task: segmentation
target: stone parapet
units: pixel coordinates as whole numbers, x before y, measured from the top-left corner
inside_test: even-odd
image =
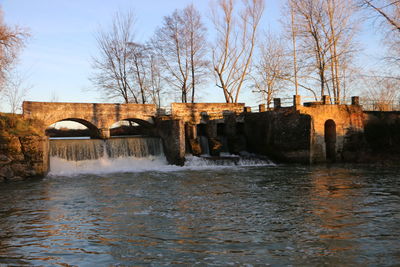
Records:
[[[310,145],[311,158],[310,163],[324,162],[326,161],[325,124],[328,120],[332,120],[335,124],[336,136],[336,143],[335,148],[338,160],[342,153],[349,135],[349,134],[362,133],[364,130],[364,116],[362,108],[360,106],[338,105],[313,105],[315,106],[303,107],[297,109],[302,114],[310,115],[312,119],[312,137]]]
[[[190,122],[194,124],[198,124],[202,121],[202,117],[206,115],[209,120],[223,119],[224,115],[224,111],[229,111],[238,114],[242,113],[244,111],[245,103],[171,103],[172,115],[173,119],[179,119],[185,122]]]

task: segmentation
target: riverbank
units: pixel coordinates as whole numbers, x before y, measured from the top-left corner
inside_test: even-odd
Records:
[[[8,181],[25,179],[35,177],[42,177],[46,175],[48,170],[48,138],[44,136],[40,129],[43,128],[39,121],[29,119],[25,119],[20,115],[14,114],[0,113],[0,180]]]

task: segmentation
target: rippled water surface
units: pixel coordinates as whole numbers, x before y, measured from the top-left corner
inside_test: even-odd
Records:
[[[276,166],[272,167],[235,167],[191,170],[187,169],[162,172],[121,173],[101,175],[51,176],[40,180],[0,184],[0,263],[15,265],[61,265],[98,266],[121,265],[151,265],[156,266],[173,264],[194,265],[289,265],[373,265],[386,266],[400,264],[400,169],[382,169],[362,167],[312,167]]]

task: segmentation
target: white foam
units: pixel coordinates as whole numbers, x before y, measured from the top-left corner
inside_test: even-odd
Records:
[[[187,155],[185,165],[181,167],[180,166],[168,165],[166,158],[163,156],[151,156],[143,158],[128,157],[110,158],[106,156],[95,160],[71,161],[57,157],[50,157],[50,176],[72,176],[82,174],[101,174],[112,173],[131,172],[133,173],[151,171],[164,172],[192,170],[219,169],[237,167],[262,166],[275,166],[272,162],[266,160],[254,159],[245,159],[232,156],[232,160],[215,160],[205,157],[198,157]]]
[[[105,157],[95,160],[70,161],[56,157],[50,157],[50,169],[49,176],[65,176],[83,174],[98,174],[122,172],[140,172],[156,170],[163,166],[168,166],[165,157],[150,157],[143,158],[126,157],[122,158],[111,158]]]
[[[267,160],[255,158],[243,158],[233,155],[225,154],[222,159],[215,158],[209,157],[197,157],[189,155],[186,156],[185,167],[192,168],[192,169],[197,167],[210,168],[218,167],[220,168],[236,166],[240,167],[261,166],[276,166],[272,161]]]

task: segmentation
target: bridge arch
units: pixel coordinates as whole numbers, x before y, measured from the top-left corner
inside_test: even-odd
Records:
[[[154,136],[155,134],[155,128],[154,121],[153,119],[149,120],[145,120],[137,118],[125,118],[121,120],[117,122],[116,122],[110,126],[110,136],[133,135],[141,135]]]
[[[43,121],[46,125],[69,118],[76,118],[76,120],[82,120],[92,123],[99,131],[100,138],[106,138],[110,137],[109,129],[113,123],[119,121],[123,118],[136,118],[145,121],[151,121],[153,117],[157,114],[156,109],[156,105],[152,104],[116,104],[84,103],[36,102],[26,101],[23,104],[23,113],[25,118],[34,118]]]
[[[154,126],[154,119],[152,118],[150,118],[146,120],[138,118],[126,118],[122,120],[125,121],[130,121],[136,123],[140,125],[147,126],[149,127]]]
[[[90,138],[100,138],[100,134],[99,130],[92,122],[79,118],[67,118],[59,120],[52,122],[46,122],[45,129],[46,135],[49,135],[50,130],[52,125],[54,125],[60,122],[74,122],[79,124],[82,125],[87,128],[87,131]],[[70,129],[66,124],[63,125],[66,125],[65,127]]]

